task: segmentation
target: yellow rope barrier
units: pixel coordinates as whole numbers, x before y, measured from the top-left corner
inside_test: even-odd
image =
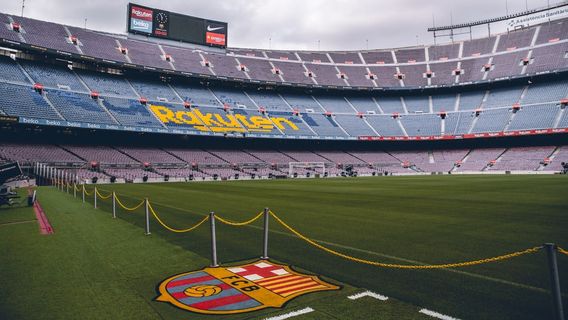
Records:
[[[492,262],[504,260],[527,254],[531,254],[540,250],[542,246],[535,247],[495,257],[471,261],[456,263],[433,265],[405,265],[384,263],[367,260],[350,256],[326,247],[308,238],[287,224],[274,213],[270,210],[270,214],[284,227],[301,239],[321,250],[348,260],[365,264],[370,265],[387,268],[410,269],[431,269],[452,268],[476,265]]]
[[[560,247],[557,247],[559,253],[566,255],[568,255],[568,251]]]
[[[105,196],[101,195],[101,194],[98,189],[96,191],[98,196],[103,200],[106,200],[112,197],[112,193],[108,194],[110,195]]]
[[[243,222],[235,222],[224,219],[218,216],[215,216],[216,220],[218,220],[223,223],[228,225],[235,226],[244,226],[252,223],[259,219],[259,218],[263,216],[264,212],[260,212],[260,213],[251,219]]]
[[[85,187],[84,192],[86,196],[90,196],[93,195],[94,191],[93,189],[93,191],[89,193],[86,189]]]
[[[126,206],[119,200],[118,196],[115,196],[116,201],[119,205],[120,206],[125,210],[130,211],[134,211],[141,207],[145,202],[145,200],[142,200],[142,202],[135,206],[131,208],[130,208]]]
[[[196,229],[208,220],[209,220],[209,216],[205,216],[202,220],[193,226],[189,228],[185,229],[179,229],[173,228],[169,226],[162,221],[154,210],[150,203],[148,203],[149,210],[156,219],[163,227],[172,232],[179,233],[184,233],[192,231]]]

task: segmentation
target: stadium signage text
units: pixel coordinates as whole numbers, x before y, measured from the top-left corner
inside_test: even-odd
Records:
[[[296,297],[309,293],[319,291],[336,290],[341,288],[325,282],[314,276],[309,276],[293,271],[290,267],[263,260],[248,264],[230,267],[205,268],[201,270],[177,275],[164,280],[159,286],[159,297],[155,300],[169,303],[179,308],[197,313],[218,315],[243,313],[271,307],[281,307],[286,303]]]
[[[166,125],[171,124],[191,127],[195,130],[209,132],[247,132],[270,133],[278,129],[282,131],[290,130],[297,131],[300,129],[291,121],[282,117],[277,117],[249,116],[241,114],[233,114],[205,113],[196,108],[189,110],[175,110],[165,106],[155,105],[149,105],[150,109],[159,120]]]
[[[568,17],[568,7],[562,7],[555,9],[515,18],[508,20],[507,26],[511,28],[527,27],[529,26],[538,24],[543,23],[549,20],[556,20]]]

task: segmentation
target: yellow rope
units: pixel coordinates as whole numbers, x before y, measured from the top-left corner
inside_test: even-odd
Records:
[[[410,269],[431,269],[452,268],[476,265],[492,262],[504,260],[527,254],[531,254],[540,250],[542,246],[535,247],[524,250],[495,257],[484,259],[465,262],[434,265],[405,265],[376,262],[354,257],[341,253],[326,247],[308,238],[288,225],[274,213],[271,210],[270,214],[284,227],[301,239],[321,250],[348,260],[365,264],[370,265],[387,268]]]
[[[101,194],[97,188],[96,190],[97,194],[102,200],[106,200],[112,197],[112,193],[108,194],[110,195],[105,196],[101,195]]]
[[[74,187],[76,191],[81,191],[81,188],[76,186],[75,184]]]
[[[189,232],[194,230],[200,226],[208,220],[209,220],[209,216],[205,216],[202,220],[193,226],[189,228],[185,229],[179,229],[173,228],[169,226],[162,221],[154,210],[150,203],[148,203],[149,210],[156,219],[163,227],[172,232],[178,233],[182,233]]]
[[[260,213],[251,219],[243,222],[235,222],[224,219],[216,215],[215,216],[216,220],[218,220],[223,223],[228,225],[235,226],[244,226],[252,223],[259,219],[259,218],[263,216],[264,212],[260,212]]]
[[[86,188],[84,188],[84,191],[85,195],[89,196],[93,195],[94,191],[94,189],[91,193],[87,192]]]
[[[568,251],[560,247],[557,247],[559,253],[566,255],[568,255]]]
[[[142,200],[141,203],[140,203],[134,207],[130,208],[125,206],[119,199],[118,196],[115,196],[116,201],[119,205],[120,206],[125,210],[130,211],[134,211],[141,207],[145,202],[145,200]]]

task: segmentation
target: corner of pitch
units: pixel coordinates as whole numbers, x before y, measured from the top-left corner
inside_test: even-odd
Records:
[[[263,260],[259,260],[253,263],[230,267],[205,268],[201,270],[175,275],[161,282],[158,289],[160,294],[156,300],[169,303],[181,309],[203,314],[230,314],[243,313],[271,307],[277,308],[282,306],[287,302],[299,296],[313,292],[340,289],[340,287],[323,281],[316,276],[310,276],[293,271],[290,267]]]

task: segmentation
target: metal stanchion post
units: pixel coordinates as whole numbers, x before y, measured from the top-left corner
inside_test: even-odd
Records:
[[[150,235],[151,234],[150,231],[149,206],[148,198],[145,198],[145,206],[146,224],[146,235]]]
[[[543,244],[546,248],[548,259],[549,269],[551,280],[551,291],[553,299],[555,319],[558,320],[564,320],[564,317],[560,284],[558,268],[557,261],[557,248],[556,244],[550,243]]]
[[[265,207],[264,212],[264,228],[263,247],[263,254],[261,258],[262,259],[267,260],[269,259],[268,254],[268,241],[269,221],[269,209]]]
[[[86,185],[82,184],[82,202],[85,203],[85,186]]]
[[[211,263],[211,267],[218,267],[217,257],[216,236],[215,217],[215,213],[211,211],[210,215],[210,219],[211,235],[211,259],[212,259]]]
[[[77,197],[76,190],[76,185],[74,182],[73,187],[73,193],[75,199]]]
[[[114,190],[112,193],[112,208],[113,218],[116,218],[116,196]]]
[[[95,186],[94,191],[94,208],[97,209],[97,189]]]

